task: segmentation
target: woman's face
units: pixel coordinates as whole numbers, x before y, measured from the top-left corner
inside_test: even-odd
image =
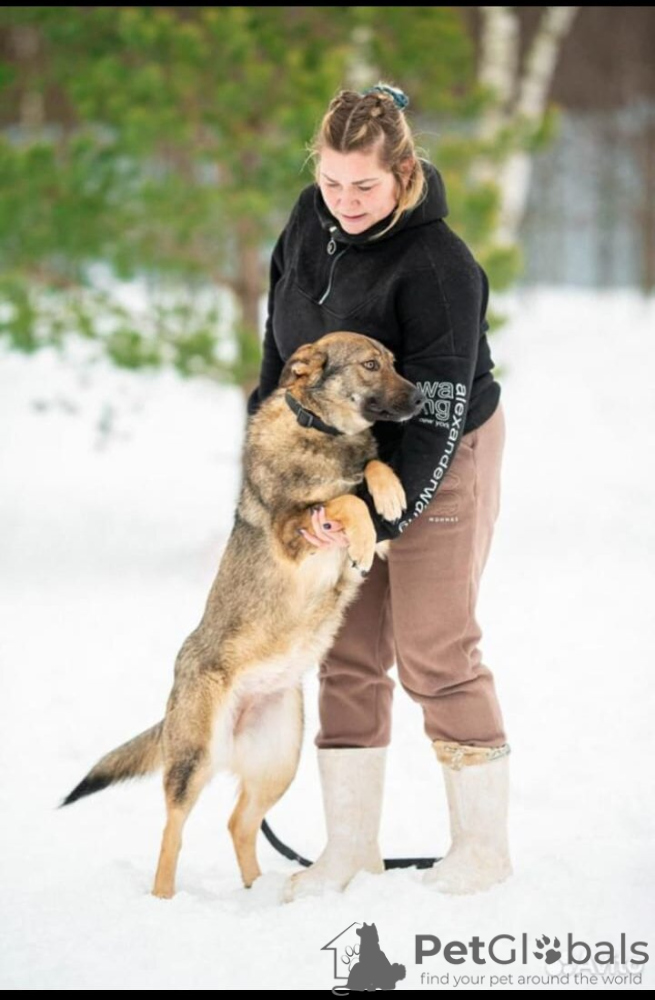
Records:
[[[394,174],[380,166],[377,156],[377,151],[341,153],[324,147],[319,158],[319,186],[325,203],[331,213],[336,217],[344,231],[350,234],[361,233],[390,214],[397,205],[399,194]]]

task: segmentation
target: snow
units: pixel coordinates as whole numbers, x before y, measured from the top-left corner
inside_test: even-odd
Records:
[[[4,352],[0,358],[0,661],[2,665],[0,803],[2,807],[0,985],[5,989],[332,989],[332,953],[320,949],[353,922],[375,922],[385,954],[408,969],[397,989],[468,988],[454,976],[482,976],[481,989],[500,988],[491,975],[507,975],[506,989],[522,989],[520,974],[542,977],[527,989],[645,989],[654,984],[650,963],[615,968],[634,977],[628,985],[588,979],[603,966],[580,965],[589,977],[574,983],[572,968],[532,958],[536,938],[573,935],[588,942],[645,942],[649,959],[653,949],[655,870],[651,608],[655,546],[653,467],[655,301],[633,294],[540,288],[495,299],[511,319],[490,341],[502,384],[507,427],[502,506],[478,604],[484,659],[494,673],[510,742],[512,879],[484,894],[453,898],[428,889],[415,869],[358,876],[345,892],[286,904],[279,901],[284,878],[296,868],[260,838],[262,877],[251,890],[242,889],[226,824],[234,798],[234,780],[222,774],[205,790],[186,828],[175,899],[164,902],[149,895],[164,821],[163,798],[158,775],[108,790],[65,809],[56,806],[102,754],[162,718],[176,651],[198,621],[230,527],[238,487],[244,408],[239,390],[167,374],[135,375],[100,364],[67,363],[48,351],[29,358]],[[397,685],[382,831],[384,856],[444,854],[449,846],[443,779],[422,728],[419,709]],[[313,738],[316,727],[316,678],[311,669],[306,682],[307,726],[297,781],[268,816],[275,831],[308,857],[322,849],[323,820]],[[448,965],[441,956],[414,964],[414,937],[425,933],[452,942],[526,933],[529,963]],[[569,971],[571,979],[549,984],[543,978]],[[420,983],[421,971],[450,980]]]

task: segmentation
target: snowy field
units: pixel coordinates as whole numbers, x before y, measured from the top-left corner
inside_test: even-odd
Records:
[[[651,643],[654,558],[655,303],[631,294],[564,293],[546,288],[494,302],[511,310],[512,321],[490,341],[502,384],[507,427],[502,507],[478,605],[484,660],[494,673],[512,749],[510,835],[515,874],[508,882],[476,897],[448,897],[428,889],[414,870],[358,877],[344,894],[281,904],[280,888],[293,865],[260,840],[263,876],[250,891],[242,889],[226,825],[235,792],[231,779],[220,775],[204,793],[187,826],[175,899],[165,902],[149,895],[165,816],[159,776],[127,783],[59,811],[56,805],[102,754],[161,718],[177,649],[198,622],[230,527],[238,483],[245,408],[239,391],[206,383],[63,365],[51,356],[0,355],[0,657],[2,666],[0,802],[2,810],[0,986],[4,989],[330,990],[334,984],[332,954],[320,948],[354,922],[376,923],[386,956],[408,969],[397,989],[493,989],[492,975],[505,975],[507,989],[646,989],[655,986],[654,658]],[[419,710],[397,686],[382,832],[384,856],[444,854],[448,847],[447,809],[441,774],[422,728]],[[323,826],[314,744],[317,689],[313,670],[306,682],[307,732],[298,780],[268,817],[277,833],[311,858],[322,848]],[[441,957],[414,964],[414,939],[423,933],[449,941],[528,935],[528,965],[446,965]],[[536,937],[567,938],[615,945],[619,978],[611,981],[589,962],[583,982],[573,980],[574,967],[533,958]],[[620,964],[621,934],[630,942],[646,942],[647,964]],[[449,971],[449,981],[421,982],[421,971],[437,977]],[[526,988],[519,975],[536,977]]]

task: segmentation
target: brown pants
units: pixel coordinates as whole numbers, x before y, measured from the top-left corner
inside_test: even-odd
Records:
[[[314,742],[320,748],[385,746],[390,742],[393,681],[387,673],[395,661],[403,689],[423,707],[425,732],[431,740],[446,740],[474,746],[498,747],[507,741],[491,670],[483,664],[478,646],[482,633],[474,615],[480,580],[488,555],[499,508],[501,469],[505,438],[504,412],[501,400],[492,416],[480,427],[462,437],[452,463],[431,502],[390,545],[388,561],[377,557],[354,602],[350,605],[331,649],[320,665],[320,730]]]

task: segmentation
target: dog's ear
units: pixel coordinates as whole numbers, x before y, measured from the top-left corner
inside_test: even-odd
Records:
[[[315,386],[321,379],[328,356],[327,351],[312,344],[306,344],[299,347],[287,361],[282,370],[278,384],[279,387],[287,387],[291,385],[299,378],[307,378],[306,385]]]

